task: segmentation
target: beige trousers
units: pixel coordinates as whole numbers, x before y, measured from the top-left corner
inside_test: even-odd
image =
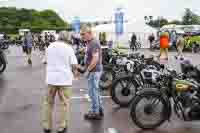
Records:
[[[182,52],[184,48],[184,44],[181,44],[177,45],[178,56],[183,56],[183,52]]]
[[[52,129],[52,118],[54,105],[55,99],[56,94],[58,94],[60,100],[59,107],[59,118],[57,122],[58,128],[58,130],[61,130],[67,127],[68,126],[69,118],[69,107],[70,105],[69,100],[71,93],[71,87],[65,86],[58,86],[48,85],[48,92],[46,96],[44,97],[42,105],[42,127],[45,129]]]

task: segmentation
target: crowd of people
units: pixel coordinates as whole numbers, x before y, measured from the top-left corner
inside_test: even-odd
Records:
[[[34,33],[29,32],[25,32],[25,35],[20,37],[21,41],[22,39],[22,44],[23,52],[27,54],[28,58],[28,64],[32,64],[31,55],[33,47],[34,49],[39,48],[39,49],[41,52],[41,56],[43,57],[43,61],[42,62],[46,64],[45,53],[46,49],[50,44],[51,43],[55,42],[57,38],[56,37],[54,34],[50,33],[46,33],[43,35],[42,35],[38,33],[32,34]]]

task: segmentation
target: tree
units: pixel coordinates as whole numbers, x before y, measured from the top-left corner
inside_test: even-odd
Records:
[[[200,21],[199,16],[194,13],[188,8],[186,8],[185,11],[185,13],[183,17],[182,18],[182,24],[186,25],[199,24],[200,24]]]
[[[158,28],[168,24],[168,20],[162,17],[160,18],[158,18],[154,20],[153,17],[154,16],[148,16],[150,17],[145,16],[144,19],[146,20],[146,24],[147,24],[155,28]]]
[[[153,20],[153,16],[149,16],[150,21]]]
[[[25,28],[31,28],[31,24],[28,22],[22,22],[20,26],[20,27]]]
[[[8,7],[0,7],[0,27],[5,28],[13,28],[13,30],[16,30],[18,28],[35,28],[43,30],[49,28],[47,29],[60,28],[69,28],[69,24],[62,20],[62,19],[57,13],[51,10],[38,11],[31,9],[24,9],[26,8],[19,9],[11,7],[7,8]]]
[[[161,27],[168,24],[168,20],[164,18],[161,18],[159,23],[159,27]]]

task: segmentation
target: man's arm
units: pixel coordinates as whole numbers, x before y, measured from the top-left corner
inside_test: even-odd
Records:
[[[71,52],[70,60],[69,63],[70,63],[73,74],[76,75],[77,73],[78,63],[73,49],[72,48],[70,52]]]
[[[77,70],[78,66],[74,64],[72,66],[71,64],[72,71],[75,76],[79,75],[78,74],[78,71]]]

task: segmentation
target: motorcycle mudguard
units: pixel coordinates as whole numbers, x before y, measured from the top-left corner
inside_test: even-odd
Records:
[[[155,96],[155,94],[161,97],[163,97],[163,98],[167,104],[167,111],[168,109],[167,114],[166,116],[169,121],[170,119],[170,117],[172,113],[172,109],[170,100],[167,96],[162,94],[157,88],[153,88],[151,89],[143,89],[137,92],[136,91],[136,95],[140,96],[148,94],[149,95],[154,94]]]

